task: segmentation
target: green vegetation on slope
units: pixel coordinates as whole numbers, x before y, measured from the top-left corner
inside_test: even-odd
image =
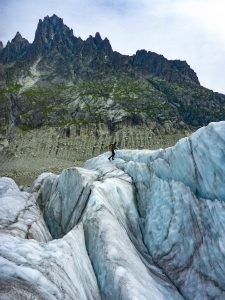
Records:
[[[206,124],[211,121],[217,121],[223,119],[225,114],[225,105],[224,96],[213,92],[196,84],[181,84],[173,83],[155,78],[141,79],[130,79],[123,77],[124,78],[96,81],[98,80],[89,80],[81,81],[73,85],[66,85],[60,84],[47,87],[33,87],[23,91],[20,85],[16,85],[0,90],[0,104],[5,120],[8,107],[7,100],[10,94],[15,96],[11,98],[11,106],[16,107],[17,121],[17,125],[25,130],[40,127],[44,125],[53,126],[60,126],[74,124],[105,123],[108,124],[122,121],[129,120],[131,124],[141,124],[147,121],[155,121],[162,124],[170,120],[175,128],[179,122],[183,121],[190,126],[201,126]]]

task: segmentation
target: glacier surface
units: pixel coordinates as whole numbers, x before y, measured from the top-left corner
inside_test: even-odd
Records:
[[[27,192],[20,191],[14,181],[8,178],[0,178],[0,299],[151,299],[155,300],[184,299],[225,299],[225,122],[211,123],[190,136],[181,140],[173,147],[153,151],[149,150],[118,150],[114,162],[107,161],[109,154],[105,153],[86,162],[84,168],[73,167],[65,170],[59,175],[48,173],[41,174]]]

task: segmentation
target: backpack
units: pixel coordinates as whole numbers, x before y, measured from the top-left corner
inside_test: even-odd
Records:
[[[113,148],[113,145],[111,143],[108,147],[108,150],[112,152]]]

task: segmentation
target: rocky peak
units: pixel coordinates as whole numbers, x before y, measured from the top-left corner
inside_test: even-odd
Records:
[[[15,36],[11,41],[10,43],[8,40],[6,47],[1,51],[1,55],[0,60],[3,62],[8,62],[16,60],[22,58],[25,54],[30,44],[29,43],[25,38],[24,39],[18,31]],[[2,49],[3,45],[1,46],[0,44],[0,49]]]
[[[39,55],[49,51],[49,50],[54,49],[63,53],[68,53],[68,49],[70,52],[76,46],[76,42],[77,38],[75,38],[73,34],[73,30],[68,27],[63,23],[63,19],[54,15],[50,17],[46,16],[43,20],[39,20],[39,21],[35,35],[34,43],[33,44],[31,53],[35,53]]]
[[[43,21],[41,21],[42,24],[44,29],[51,30],[49,31],[58,29],[60,30],[69,29],[65,24],[64,26],[63,20],[64,19],[60,18],[54,14],[54,15],[50,16],[52,17],[46,16]]]
[[[50,23],[51,23],[56,26],[58,24],[62,24],[63,26],[63,19],[58,17],[58,16],[54,14],[50,17],[46,16],[48,17],[44,18],[44,22],[46,18],[47,19],[48,19]]]
[[[90,37],[86,40],[87,44],[91,45],[95,48],[96,48],[98,52],[104,52],[106,54],[110,53],[108,52],[113,52],[111,45],[108,39],[106,37],[103,41],[99,32],[98,31],[95,35],[95,37],[89,36]]]
[[[81,51],[83,57],[85,57],[85,59],[87,62],[86,58],[88,58],[88,61],[92,60],[96,55],[97,51],[97,47],[95,42],[95,38],[94,37],[90,35],[83,43]]]
[[[15,36],[12,40],[13,43],[18,43],[23,41],[23,38],[19,32],[17,32]]]
[[[143,50],[138,50],[134,56],[133,55],[134,61],[133,59],[134,65],[140,65],[144,66],[144,65],[148,66],[156,60],[161,61],[162,61],[166,62],[167,60],[161,55],[159,55],[153,52],[142,49]]]
[[[46,16],[43,21],[39,20],[35,36],[35,38],[34,42],[41,42],[45,44],[46,44],[55,39],[56,37],[62,39],[63,35],[65,37],[63,38],[73,37],[73,33],[72,29],[70,29],[63,23],[63,19],[60,18],[55,15],[51,16],[53,17]]]
[[[175,60],[168,60],[162,55],[150,51],[142,50],[138,50],[132,58],[132,63],[134,67],[147,73],[151,73],[151,74],[166,80],[174,82],[186,82],[191,81],[197,84],[199,84],[198,78],[196,74],[185,61]]]
[[[95,35],[94,40],[96,45],[100,44],[102,41],[102,40],[101,36],[99,32],[98,31]]]
[[[107,53],[107,54],[113,52],[111,45],[108,39],[106,38],[105,38],[100,45],[100,50]]]
[[[96,47],[95,38],[91,35],[83,42],[87,45],[93,45],[91,46]]]
[[[186,61],[177,60],[173,60],[171,61],[170,61],[173,66],[186,77],[189,78],[191,78],[191,80],[198,84],[200,84],[196,73],[191,68]]]
[[[29,44],[28,40],[27,40],[24,38],[22,36],[18,31],[15,36],[9,44],[19,46],[17,47],[21,47],[28,46]]]
[[[88,61],[90,61],[96,57],[100,55],[100,57],[112,54],[113,52],[112,48],[108,39],[106,38],[103,40],[100,35],[99,33],[96,33],[95,37],[94,37],[90,35],[83,43],[82,50],[82,55],[87,58],[88,58]]]

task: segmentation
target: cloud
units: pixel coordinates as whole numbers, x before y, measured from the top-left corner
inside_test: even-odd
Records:
[[[225,4],[224,0],[216,0],[212,1],[208,0],[199,0],[197,1],[191,0],[187,1],[181,2],[176,2],[175,9],[184,17],[188,18],[195,23],[195,26],[198,26],[207,33],[214,34],[221,39],[221,42],[225,43],[225,33],[224,29],[225,25],[225,20],[224,16],[225,12]]]
[[[138,7],[136,1],[128,0],[92,0],[91,2],[93,6],[96,6],[111,13],[116,13],[122,15],[127,14],[128,11],[135,7],[136,8]]]
[[[31,0],[0,0],[0,38],[5,44],[8,39],[12,39],[17,31],[18,31],[31,42],[34,37],[38,19],[54,13],[63,18],[66,25],[73,29],[75,35],[86,39],[90,34],[94,35],[97,31],[101,33],[102,37],[108,37],[112,45],[113,49],[122,53],[132,55],[139,49],[150,50],[162,54],[169,59],[179,59],[186,60],[197,73],[201,83],[207,87],[225,93],[224,79],[225,75],[225,20],[223,16],[225,12],[225,5],[224,0],[114,0],[41,0],[37,1]]]

